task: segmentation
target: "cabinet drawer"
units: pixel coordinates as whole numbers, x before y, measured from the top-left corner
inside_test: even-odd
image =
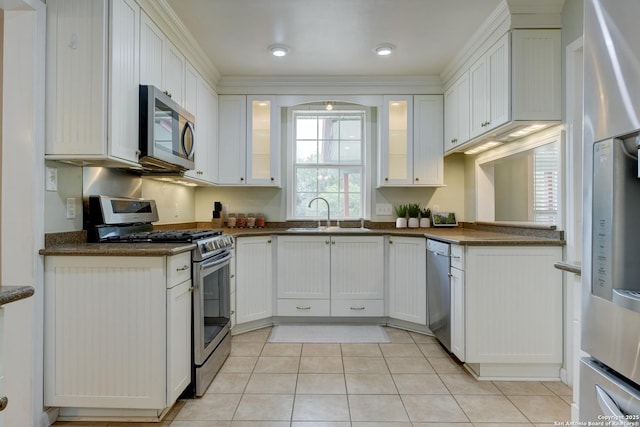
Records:
[[[329,300],[323,299],[277,299],[277,316],[330,316],[330,304]]]
[[[384,301],[380,299],[381,300],[335,300],[331,302],[331,315],[339,317],[341,316],[358,317],[375,317],[384,315]]]
[[[167,258],[167,288],[171,288],[180,283],[191,278],[192,267],[191,266],[191,252],[187,252],[172,256]]]
[[[464,270],[464,251],[463,246],[459,245],[451,245],[451,267],[461,269],[459,270]]]

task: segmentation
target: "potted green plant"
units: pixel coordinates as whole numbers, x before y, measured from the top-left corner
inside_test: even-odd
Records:
[[[408,225],[409,228],[418,228],[419,224],[419,220],[418,217],[420,213],[420,205],[417,203],[407,204],[407,212],[409,216]]]
[[[394,207],[395,212],[397,217],[396,222],[396,227],[399,228],[406,228],[407,226],[407,205],[401,204],[399,205]]]
[[[431,212],[429,208],[426,208],[420,211],[420,227],[423,228],[429,228],[430,226],[430,222]]]

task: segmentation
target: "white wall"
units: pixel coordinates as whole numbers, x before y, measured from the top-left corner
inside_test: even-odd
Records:
[[[43,402],[42,398],[43,300],[42,261],[36,252],[42,247],[44,235],[43,203],[44,94],[44,37],[45,21],[44,4],[39,1],[30,1],[31,5],[39,10],[5,11],[4,16],[2,138],[2,180],[1,245],[2,285],[32,285],[35,289],[35,295],[28,299],[5,305],[4,334],[2,345],[5,380],[5,393],[9,398],[8,408],[3,412],[6,426],[22,426],[41,425]]]
[[[196,190],[195,203],[195,217],[197,221],[210,221],[214,201],[220,201],[230,208],[229,212],[238,213],[263,213],[267,221],[279,222],[286,220],[286,189],[251,187],[201,187]],[[371,197],[372,201],[372,211],[375,212],[375,203],[391,203],[392,205],[405,204],[410,202],[419,203],[424,207],[432,207],[438,204],[441,211],[452,211],[458,213],[458,220],[464,220],[464,160],[462,156],[454,155],[446,158],[444,168],[444,180],[447,187],[437,188],[373,188]],[[389,222],[395,221],[395,216],[379,216],[371,215],[372,221]],[[281,181],[286,182],[286,178]]]

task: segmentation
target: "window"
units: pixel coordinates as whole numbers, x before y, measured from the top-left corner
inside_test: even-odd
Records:
[[[364,216],[364,181],[365,177],[364,162],[365,144],[364,135],[365,111],[293,111],[293,177],[290,212],[293,218],[305,219],[326,217],[326,204],[320,201],[309,204],[314,197],[321,197],[327,200],[330,206],[332,219],[357,219]]]
[[[539,147],[533,151],[533,192],[534,196],[533,205],[533,218],[534,222],[557,224],[558,207],[559,167],[559,155],[558,148],[559,144],[555,143]]]

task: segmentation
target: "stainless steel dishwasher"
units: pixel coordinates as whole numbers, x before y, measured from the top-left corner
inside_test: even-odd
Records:
[[[450,313],[451,301],[450,278],[450,244],[430,239],[427,239],[427,285],[428,325],[430,329],[441,343],[451,352],[451,325]]]

